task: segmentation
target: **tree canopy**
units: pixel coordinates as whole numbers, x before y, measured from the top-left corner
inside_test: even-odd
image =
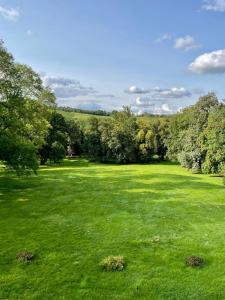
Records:
[[[47,132],[50,125],[48,120],[49,116],[49,109],[55,105],[55,97],[53,93],[43,86],[39,75],[33,71],[30,67],[15,62],[13,56],[9,53],[1,41],[0,46],[0,160],[4,162],[6,166],[14,170],[19,174],[28,173],[31,171],[36,171],[38,166],[37,149],[44,144]]]

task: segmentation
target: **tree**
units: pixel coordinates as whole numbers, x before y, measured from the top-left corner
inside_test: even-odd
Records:
[[[4,162],[6,166],[14,170],[19,174],[28,173],[32,171],[36,172],[38,166],[37,155],[37,150],[43,143],[49,127],[48,116],[49,118],[49,108],[54,107],[55,98],[53,94],[47,89],[43,87],[42,82],[38,74],[36,73],[28,66],[15,63],[13,56],[5,49],[2,42],[0,42],[0,138],[0,160]],[[13,157],[9,153],[13,153]]]
[[[202,171],[206,153],[205,149],[202,147],[200,139],[201,133],[207,128],[208,124],[208,119],[210,114],[212,110],[218,107],[219,103],[217,98],[214,93],[209,93],[208,95],[201,97],[197,103],[193,106],[187,108],[183,110],[183,112],[178,114],[173,117],[170,123],[169,134],[166,143],[168,150],[168,158],[178,160],[181,164],[183,166],[196,171]]]
[[[58,162],[65,157],[68,143],[67,125],[64,117],[59,113],[55,111],[53,111],[51,115],[50,122],[51,127],[49,128],[47,138],[46,136],[46,141],[42,148],[39,151],[41,162],[41,164],[45,164],[49,158],[54,163]]]
[[[88,124],[84,131],[84,151],[88,158],[93,161],[101,161],[102,155],[103,157],[102,150],[101,139],[100,124],[99,120],[95,117],[91,117],[88,122]]]
[[[225,165],[225,105],[223,104],[218,105],[220,106],[216,106],[210,111],[208,121],[208,125],[200,135],[199,142],[201,146],[202,152],[203,150],[205,154],[205,158],[202,169],[204,173],[220,173]]]
[[[154,137],[155,139],[154,132],[154,131],[150,123],[150,121],[148,117],[144,117],[137,121],[137,123],[138,127],[136,136],[136,140],[138,153],[138,159],[142,162],[148,162],[152,159],[155,152]]]
[[[72,120],[68,120],[70,121],[66,121],[68,137],[68,151],[69,155],[73,156],[76,155],[81,155],[83,151],[83,134],[82,127],[80,123],[80,122]]]
[[[112,124],[112,129],[110,139],[108,142],[108,146],[111,151],[113,159],[118,163],[126,163],[135,162],[137,159],[137,152],[135,140],[136,136],[136,132],[137,128],[136,119],[133,115],[129,107],[123,107],[123,111],[119,112],[114,112],[112,116],[113,117]]]

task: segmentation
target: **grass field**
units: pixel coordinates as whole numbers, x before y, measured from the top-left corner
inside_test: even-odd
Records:
[[[192,174],[177,165],[166,163],[150,165],[106,165],[90,163],[84,160],[66,161],[59,166],[42,168],[37,177],[19,179],[2,173],[0,179],[0,299],[19,300],[35,299],[54,300],[63,299],[102,300],[119,299],[123,300],[136,299],[153,300],[157,299],[202,300],[225,299],[225,190],[221,178],[204,175]],[[108,255],[123,255],[128,263],[123,272],[103,272],[99,266],[99,262]],[[36,257],[32,263],[26,265],[16,261],[16,253],[24,248],[35,253]],[[205,266],[199,269],[187,267],[184,261],[187,255],[199,255],[206,260]]]
[[[102,120],[103,119],[107,119],[111,117],[107,116],[96,115],[81,113],[68,111],[58,110],[60,114],[62,114],[66,120],[73,120],[86,121],[90,119],[91,117],[95,117]]]

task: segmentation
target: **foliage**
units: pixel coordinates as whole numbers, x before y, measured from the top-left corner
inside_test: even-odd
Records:
[[[213,108],[209,115],[207,127],[203,131],[200,136],[200,144],[202,149],[205,153],[205,160],[203,164],[203,171],[206,173],[220,173],[225,162],[225,106],[221,104],[221,105],[217,106]]]
[[[123,111],[119,112],[114,112],[112,116],[113,117],[111,134],[108,142],[108,146],[112,154],[112,158],[118,163],[126,163],[135,162],[136,160],[135,134],[137,129],[135,117],[133,115],[129,107],[124,107]]]
[[[6,50],[1,41],[0,46],[0,127],[0,143],[0,160],[19,174],[29,171],[36,171],[37,167],[37,160],[36,151],[43,143],[49,127],[48,116],[49,118],[49,110],[54,104],[55,99],[53,94],[47,89],[43,87],[40,77],[28,66],[15,63],[13,56]],[[12,159],[6,150],[6,140],[9,144],[7,148],[11,153],[15,152]]]
[[[32,142],[18,138],[17,140],[15,136],[10,137],[6,135],[2,135],[1,137],[0,135],[0,156],[3,161],[9,169],[15,170],[18,175],[26,175],[30,174],[31,170],[36,173],[36,172],[38,168],[38,163],[36,153],[36,149]]]
[[[184,109],[182,113],[176,115],[170,120],[169,133],[166,143],[168,150],[167,154],[170,159],[179,161],[181,165],[195,172],[214,173],[218,173],[225,160],[225,130],[224,132],[225,124],[225,108],[224,104],[219,104],[215,94],[211,93],[203,97],[201,97],[195,105],[188,108]]]
[[[168,135],[168,121],[161,118],[152,120],[152,118],[146,116],[138,119],[134,116],[129,107],[124,107],[122,111],[118,112],[113,112],[111,118],[106,120],[101,120],[94,117],[90,118],[86,125],[79,127],[84,134],[78,133],[79,144],[78,148],[83,149],[83,154],[92,161],[111,162],[121,163],[119,164],[138,162],[150,162],[155,155],[161,160],[165,159],[166,153],[165,137]],[[82,143],[82,139],[79,139],[79,136],[83,136],[83,146]]]
[[[48,135],[47,135],[45,144],[43,146],[39,151],[41,162],[42,165],[46,163],[48,159],[54,163],[58,162],[63,159],[66,155],[68,141],[67,128],[67,124],[63,116],[54,110],[51,114],[50,120],[50,124],[51,126],[48,131]]]
[[[84,132],[84,150],[85,154],[90,160],[95,161],[101,161],[102,153],[101,139],[100,126],[99,120],[95,117],[91,117],[86,128]]]
[[[68,120],[68,121],[66,120],[67,129],[68,139],[68,154],[71,156],[77,156],[82,154],[83,150],[83,135],[82,126],[79,121]]]
[[[109,271],[120,271],[124,270],[125,265],[125,261],[123,256],[109,256],[105,258],[100,262],[100,266],[104,269],[102,270]]]

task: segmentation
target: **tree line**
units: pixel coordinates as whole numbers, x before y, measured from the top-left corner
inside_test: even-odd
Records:
[[[124,107],[122,111],[113,111],[108,118],[100,119],[94,116],[90,117],[88,121],[66,120],[57,110],[54,94],[48,88],[44,87],[38,74],[29,67],[15,62],[13,56],[7,51],[1,41],[0,46],[0,159],[6,166],[20,174],[27,174],[38,169],[39,164],[45,164],[49,161],[55,163],[63,159],[66,155],[73,156],[83,156],[92,161],[107,162],[124,164],[131,163],[150,163],[156,161],[170,160],[176,161],[193,172],[223,174],[225,164],[225,106],[223,102],[219,102],[215,94],[211,93],[200,98],[195,105],[185,108],[182,112],[169,116],[148,116],[136,117],[129,107]]]
[[[71,107],[59,106],[58,109],[62,111],[71,112],[81,113],[93,115],[102,116],[110,116],[110,113],[103,110],[97,109],[99,110],[90,110],[75,108]]]
[[[137,117],[133,114],[129,107],[124,107],[122,111],[112,113],[110,118],[102,120],[92,116],[88,121],[83,122],[79,121],[64,121],[66,125],[60,127],[66,130],[67,138],[65,138],[65,153],[72,155],[82,155],[93,161],[122,163],[149,162],[166,160],[177,161],[183,166],[193,171],[191,172],[217,174],[222,173],[225,165],[225,103],[219,102],[214,92],[199,98],[195,105],[186,108],[181,112],[169,117],[148,117],[150,116]]]

